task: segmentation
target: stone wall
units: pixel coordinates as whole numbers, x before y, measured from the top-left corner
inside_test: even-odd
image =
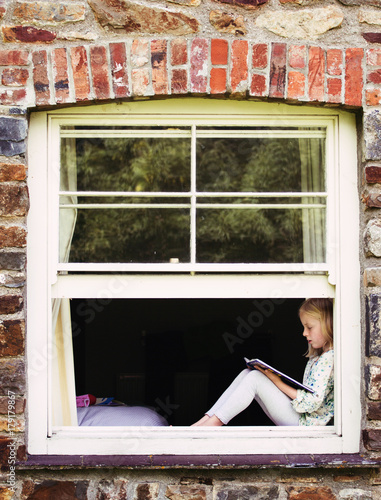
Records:
[[[381,499],[379,466],[381,459],[381,338],[380,334],[381,280],[381,0],[310,1],[306,0],[102,0],[32,1],[0,0],[0,22],[2,42],[0,49],[0,433],[0,499],[19,498],[138,499],[293,499]],[[277,100],[291,103],[346,107],[359,115],[359,202],[361,206],[362,278],[364,350],[364,407],[362,452],[360,456],[337,459],[260,457],[249,466],[234,468],[232,463],[205,462],[201,465],[151,462],[113,468],[111,462],[78,461],[62,463],[53,459],[47,468],[28,457],[25,442],[27,419],[24,412],[26,393],[24,348],[27,341],[25,291],[28,196],[27,179],[27,155],[28,115],[30,110],[121,100],[178,97],[191,95],[215,98]],[[15,485],[10,484],[13,471],[17,471]]]

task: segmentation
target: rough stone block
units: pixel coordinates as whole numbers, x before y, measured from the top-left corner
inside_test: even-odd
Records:
[[[269,96],[274,97],[283,98],[285,93],[286,69],[287,48],[286,44],[278,43],[273,43],[272,47],[270,67],[270,81]]]
[[[71,50],[71,62],[73,74],[73,79],[76,99],[77,101],[88,100],[90,96],[90,84],[89,75],[88,60],[87,53],[85,47],[80,46],[78,47],[73,47]]]
[[[188,92],[188,80],[187,71],[184,69],[173,69],[172,71],[171,86],[171,92],[174,94],[183,94]]]
[[[371,43],[381,43],[381,33],[376,33],[378,32],[373,33],[370,32],[366,33],[362,33],[363,38],[368,42]]]
[[[168,84],[167,61],[167,40],[153,40],[151,43],[151,55],[152,77],[152,83],[153,89],[155,94],[168,94]]]
[[[379,166],[370,165],[365,167],[365,176],[366,182],[371,183],[381,183],[381,167]]]
[[[23,297],[20,295],[13,295],[10,294],[6,295],[0,295],[0,314],[13,314],[20,311],[22,309],[23,305]]]
[[[365,203],[368,208],[381,208],[381,191],[376,187],[371,187],[367,189],[362,193],[362,199],[363,203]]]
[[[381,266],[380,268],[376,267],[372,268],[366,268],[364,271],[364,286],[369,287],[381,286]]]
[[[215,29],[221,33],[225,33],[237,35],[244,35],[247,31],[245,25],[243,16],[235,16],[234,14],[230,14],[226,12],[216,11],[210,11],[209,19],[211,24]]]
[[[195,33],[199,30],[199,22],[194,18],[178,12],[171,12],[167,10],[146,6],[125,0],[88,0],[89,5],[93,10],[98,21],[102,26],[106,26],[118,30],[122,30],[128,33],[142,33],[184,35]]]
[[[17,415],[12,415],[12,417],[4,416],[0,416],[0,432],[7,432],[11,431],[14,433],[21,433],[25,431],[25,420],[23,416]]]
[[[211,44],[211,65],[227,65],[228,61],[228,51],[229,47],[228,45],[228,41],[223,39],[212,39]]]
[[[373,492],[368,490],[366,490],[359,488],[348,488],[341,490],[339,493],[339,500],[374,500]]]
[[[208,59],[209,43],[207,39],[196,38],[192,42],[191,49],[190,66],[190,74],[191,92],[202,93],[206,92],[207,88],[208,68]]]
[[[381,103],[381,89],[370,89],[372,90],[367,89],[365,92],[365,101],[367,106],[379,106]]]
[[[365,248],[367,254],[372,255],[376,257],[381,257],[381,220],[377,219],[371,219],[367,224],[364,236]]]
[[[67,48],[57,48],[52,51],[52,64],[54,76],[54,85],[55,99],[57,103],[65,103],[70,101],[69,78],[68,73]]]
[[[218,3],[222,3],[234,5],[245,8],[250,9],[255,9],[260,5],[262,5],[268,2],[268,0],[213,0]]]
[[[112,481],[110,480],[102,480],[98,483],[96,495],[96,498],[100,500],[112,500],[116,499],[125,500],[129,500],[127,495],[127,491],[128,481],[123,479],[117,479]],[[147,500],[150,498],[148,496]]]
[[[372,401],[368,403],[367,408],[367,415],[368,419],[373,420],[381,420],[381,402]]]
[[[22,141],[26,138],[27,134],[27,121],[24,119],[20,119],[11,117],[1,116],[0,119],[0,141],[10,141],[15,142]]]
[[[33,482],[26,480],[23,484],[22,494],[24,499],[31,498],[36,500],[55,499],[65,499],[82,500],[87,498],[87,493],[89,482],[87,481],[67,481],[45,480],[41,482]],[[99,499],[106,500],[113,497],[99,496],[96,498]],[[120,497],[122,500],[127,497]]]
[[[279,486],[269,486],[239,485],[232,485],[224,483],[215,487],[215,496],[216,500],[223,500],[227,499],[232,500],[236,500],[256,498],[264,498],[267,500],[278,500],[280,492],[279,490]]]
[[[82,21],[85,20],[85,7],[77,3],[73,4],[58,2],[44,2],[37,1],[33,2],[17,2],[13,14],[13,16],[22,21],[28,20],[37,24],[39,23],[44,24],[48,23],[53,24]]]
[[[108,62],[106,50],[106,46],[90,46],[90,57],[91,71],[93,87],[94,94],[96,99],[100,100],[105,99],[109,99],[111,96],[111,89],[109,79],[108,66]]]
[[[230,79],[231,83],[231,91],[234,93],[242,93],[247,91],[248,87],[248,42],[244,40],[234,40],[232,44],[231,53],[231,60],[232,62]]]
[[[336,500],[336,497],[332,490],[328,487],[303,486],[297,487],[292,486],[287,488],[288,500]]]
[[[254,44],[252,48],[252,67],[256,69],[263,69],[267,67],[268,63],[268,45],[266,44]]]
[[[212,491],[210,487],[202,485],[168,485],[165,494],[168,499],[173,500],[207,500],[208,496],[208,492]],[[217,500],[219,499],[217,494]]]
[[[374,451],[380,451],[381,449],[381,429],[365,429],[363,432],[363,439],[365,447],[369,450]]]
[[[380,313],[381,309],[381,296],[377,294],[370,294],[366,299],[366,356],[376,356],[381,357]]]
[[[17,320],[5,320],[0,322],[0,356],[16,356],[24,354],[24,334],[25,326],[23,321]]]
[[[210,90],[211,94],[222,94],[226,92],[227,76],[227,72],[225,68],[212,68],[210,75]]]
[[[16,42],[25,43],[50,43],[54,41],[57,36],[54,32],[42,29],[39,29],[32,26],[2,26],[3,37],[4,41],[12,43]]]
[[[126,47],[124,43],[111,43],[109,47],[110,51],[111,72],[112,78],[112,84],[115,98],[121,98],[129,96],[128,73]]]
[[[12,404],[10,405],[10,398],[7,396],[0,396],[0,414],[8,414],[9,408],[10,410],[9,406],[13,406],[12,407],[11,410],[16,414],[20,414],[24,413],[26,400],[22,397],[15,397],[15,398],[11,400]]]
[[[4,184],[0,186],[0,216],[23,216],[27,214],[29,203],[28,191],[26,186]]]
[[[379,110],[374,110],[369,113],[365,114],[364,119],[364,123],[365,155],[365,159],[370,160],[381,160],[381,116]]]
[[[182,38],[178,38],[171,41],[171,64],[174,66],[185,65],[188,59],[187,48],[187,40]]]
[[[381,49],[371,48],[369,48],[366,52],[366,61],[368,65],[373,66],[381,66]]]
[[[137,485],[135,489],[134,500],[156,500],[158,497],[160,484],[158,483],[141,483]]]
[[[26,244],[26,231],[24,228],[17,226],[0,226],[0,248],[13,247],[24,247]]]
[[[381,83],[381,71],[380,69],[376,69],[378,70],[375,70],[368,72],[367,77],[367,82],[370,83],[377,84],[377,85]]]
[[[0,275],[0,285],[10,289],[23,287],[25,284],[25,274],[21,273],[9,272],[1,272]]]
[[[366,368],[366,386],[368,398],[372,400],[381,400],[381,366],[375,365],[367,365]]]
[[[25,393],[25,365],[23,359],[0,359],[0,395],[8,396],[8,391],[11,391],[17,395],[21,395]]]

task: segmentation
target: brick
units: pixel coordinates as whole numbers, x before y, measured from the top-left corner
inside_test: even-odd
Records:
[[[36,104],[39,105],[45,105],[49,104],[50,100],[50,89],[48,73],[48,68],[47,53],[44,49],[43,50],[32,53],[33,68],[33,76]]]
[[[361,106],[362,102],[363,88],[363,76],[362,63],[364,55],[364,50],[360,48],[352,48],[346,50],[345,55],[345,103],[348,105],[357,106]]]
[[[109,47],[110,51],[111,72],[112,78],[112,85],[115,98],[121,98],[129,96],[128,72],[127,68],[128,68],[127,62],[126,47],[124,43],[111,43]]]
[[[188,62],[187,44],[187,40],[182,38],[178,38],[171,41],[171,64],[174,66],[184,65]]]
[[[225,93],[226,91],[227,76],[227,72],[225,68],[213,68],[211,69],[210,80],[210,90],[211,94],[218,94]]]
[[[168,84],[167,61],[167,40],[153,40],[151,43],[151,54],[152,76],[152,82],[153,90],[155,94],[168,94]]]
[[[25,229],[18,226],[0,226],[0,248],[13,247],[24,247],[26,244],[26,233]]]
[[[90,60],[92,80],[94,94],[96,99],[101,100],[106,99],[110,99],[111,95],[111,90],[108,70],[109,66],[107,57],[106,48],[105,46],[90,46]]]
[[[90,96],[90,86],[88,64],[88,60],[86,50],[84,46],[80,46],[71,48],[71,62],[73,74],[74,87],[75,91],[75,96],[77,101],[88,100]]]
[[[66,48],[57,48],[52,51],[52,62],[54,77],[54,85],[55,99],[57,103],[65,103],[70,101],[70,93],[69,84],[68,69],[67,52]]]
[[[16,356],[24,354],[24,322],[19,320],[4,320],[0,322],[0,356],[4,357],[9,356]]]
[[[310,101],[323,101],[324,99],[324,51],[319,47],[310,47],[309,51],[308,74],[308,93]]]
[[[254,44],[252,48],[252,67],[256,69],[263,69],[267,67],[268,61],[268,45],[266,44]]]
[[[133,41],[131,48],[131,63],[133,68],[139,68],[144,66],[148,63],[149,59],[149,45],[148,40],[144,39],[138,39]]]
[[[208,65],[208,40],[204,39],[197,38],[192,41],[191,47],[190,68],[190,78],[191,92],[201,93],[205,93],[207,89]]]
[[[302,69],[306,67],[306,58],[307,52],[305,44],[301,46],[297,45],[291,45],[289,49],[289,66],[294,69]]]
[[[165,492],[165,496],[173,500],[207,500],[208,496],[208,493],[211,488],[207,486],[201,485],[168,485]],[[229,494],[223,498],[233,498]],[[221,498],[217,493],[217,500]]]
[[[51,43],[55,40],[57,36],[54,32],[42,29],[35,28],[31,26],[3,26],[2,29],[4,42],[38,43]]]
[[[16,181],[20,181],[25,180],[26,176],[26,170],[24,165],[18,163],[14,164],[10,163],[0,163],[0,182]]]
[[[23,68],[5,68],[2,74],[2,85],[9,86],[13,86],[18,87],[25,86],[27,82],[29,74],[28,70]]]
[[[327,50],[327,74],[333,76],[338,76],[342,75],[343,67],[343,54],[341,50],[339,49],[331,49]]]
[[[27,94],[25,89],[17,89],[13,90],[7,90],[1,93],[0,96],[0,101],[2,105],[7,105],[11,106],[24,105],[26,98]],[[10,156],[7,153],[6,156]],[[19,154],[21,153],[16,153]]]
[[[326,487],[305,486],[297,487],[291,486],[287,488],[288,500],[337,500],[335,495],[330,488]]]
[[[261,74],[253,74],[251,80],[250,94],[254,96],[266,96],[267,94],[267,89],[266,76]]]
[[[23,491],[27,496],[23,496],[23,498],[29,498],[34,500],[61,499],[69,499],[76,500],[88,498],[87,493],[88,485],[88,481],[67,481],[45,480],[41,482],[36,481],[30,482],[24,482]],[[100,495],[95,498],[107,500],[105,495]],[[121,497],[115,496],[112,498],[127,498],[125,497]]]
[[[12,295],[8,294],[10,295],[0,295],[0,314],[13,314],[20,311],[23,307],[24,301],[23,302],[23,297],[20,295]]]
[[[81,21],[85,20],[85,8],[83,5],[62,3],[58,2],[49,2],[49,3],[37,1],[33,2],[25,2],[19,1],[16,5],[12,15],[22,21],[26,20],[36,23],[60,23]]]
[[[269,96],[277,98],[283,98],[285,94],[286,66],[287,48],[286,44],[280,43],[272,43],[271,59],[270,66],[270,79]]]
[[[365,446],[368,450],[375,451],[380,451],[381,449],[381,429],[366,429],[364,430],[363,431],[363,439]]]
[[[155,500],[159,498],[159,493],[160,483],[141,483],[136,486],[136,488],[134,498],[134,500]]]
[[[288,82],[287,97],[291,99],[300,99],[304,97],[305,93],[305,75],[302,73],[294,71],[290,71],[288,75]]]
[[[367,64],[371,66],[381,66],[381,49],[380,49],[371,48],[366,51],[366,54]]]
[[[381,183],[381,167],[379,166],[366,166],[365,169],[365,178],[368,183]]]
[[[371,43],[381,43],[381,33],[362,33],[363,38],[368,42]]]
[[[276,500],[281,498],[282,494],[278,485],[267,486],[247,484],[229,484],[223,483],[217,485],[214,489],[216,492],[215,500],[223,500],[228,499],[230,500],[257,499]],[[209,498],[207,487],[204,487],[207,498]],[[194,496],[189,498],[195,498]]]
[[[341,103],[342,99],[341,95],[342,93],[342,80],[339,78],[327,78],[327,101],[331,103]]]
[[[381,402],[377,402],[373,401],[368,403],[367,408],[367,415],[368,419],[373,420],[381,420]]]
[[[15,251],[8,251],[4,250],[0,252],[0,269],[5,270],[25,270],[26,258],[25,252]]]
[[[381,384],[380,386],[381,378],[381,366],[375,365],[367,365],[365,371],[366,375],[365,379],[366,385],[367,395],[369,399],[379,401],[381,400]]]
[[[367,81],[368,83],[379,84],[381,83],[381,69],[378,69],[367,73]]]
[[[173,69],[172,71],[171,86],[171,92],[174,94],[183,94],[188,92],[188,80],[187,71],[184,69]]]
[[[381,104],[381,89],[372,89],[370,90],[366,90],[365,95],[366,106],[377,106]]]
[[[0,466],[8,467],[8,461],[10,449],[10,447],[13,442],[13,440],[9,438],[4,437],[0,437]]]
[[[131,76],[132,80],[132,91],[133,95],[144,95],[148,92],[149,78],[149,69],[134,69]]]
[[[228,61],[228,51],[229,47],[228,45],[228,41],[223,39],[211,39],[211,65],[227,65]]]
[[[25,50],[0,50],[0,66],[26,66],[29,64],[28,57],[29,53]]]
[[[3,184],[5,185],[0,185],[0,216],[22,216],[26,215],[28,210],[29,206],[28,192],[26,186],[12,185]]]
[[[231,85],[231,91],[234,93],[238,92],[239,93],[246,92],[248,88],[248,42],[244,40],[235,40],[232,42],[231,53],[231,73],[230,77]]]
[[[260,5],[264,4],[268,2],[268,0],[213,0],[219,3],[224,3],[232,5],[235,5],[249,9],[255,9]]]

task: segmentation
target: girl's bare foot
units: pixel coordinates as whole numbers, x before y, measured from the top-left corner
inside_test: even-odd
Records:
[[[208,415],[204,415],[200,420],[191,425],[192,426],[199,426],[204,424],[204,422],[206,422],[210,417]]]

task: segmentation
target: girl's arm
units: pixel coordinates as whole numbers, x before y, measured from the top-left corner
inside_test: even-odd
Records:
[[[280,377],[270,370],[264,370],[256,366],[255,368],[257,369],[267,376],[278,388],[279,389],[289,397],[294,400],[297,396],[297,389],[294,388],[282,381]]]

